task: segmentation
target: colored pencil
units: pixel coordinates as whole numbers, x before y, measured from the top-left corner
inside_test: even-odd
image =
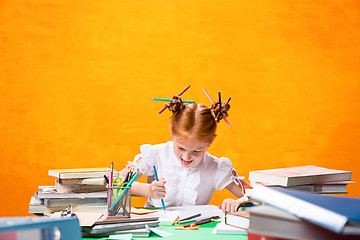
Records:
[[[160,114],[169,106],[165,105],[164,108],[158,113]]]
[[[103,175],[104,178],[107,184],[109,185],[109,180],[106,175]]]
[[[159,181],[157,173],[155,166],[153,166],[154,173],[156,181]],[[166,210],[164,201],[165,200],[161,199],[162,206],[164,211]]]
[[[152,98],[152,100],[163,101],[172,101],[175,99],[170,99],[156,98]],[[182,100],[182,102],[187,103],[193,103],[196,101],[186,100]]]
[[[190,88],[191,85],[190,85],[184,89],[178,96],[180,96],[186,91]]]
[[[204,88],[202,89],[205,94],[213,105],[214,103],[214,102]]]
[[[109,177],[110,188],[111,187],[113,186],[111,185],[113,180],[113,161],[111,164],[111,171]]]
[[[232,98],[228,98],[228,101],[227,99],[226,104],[228,104],[231,99]]]
[[[140,173],[135,173],[133,177],[126,186],[127,187],[129,187],[127,188],[125,188],[117,198],[114,203],[113,203],[109,209],[109,211],[113,211],[114,209],[117,205],[121,199],[122,197],[128,189],[128,188],[130,188],[132,184],[136,179],[139,174]]]
[[[173,225],[178,222],[179,216],[177,216],[172,223],[172,225]]]
[[[184,92],[188,90],[191,85],[190,85],[184,89],[178,96],[181,96]],[[165,105],[164,108],[158,113],[160,114],[169,106]]]
[[[216,220],[220,218],[219,216],[215,216],[208,218],[198,221],[195,222],[190,224],[184,225],[184,227],[189,227],[197,225],[199,225],[211,222]]]
[[[228,122],[226,118],[223,118],[223,119],[227,124],[230,128],[232,128],[229,122]]]
[[[185,222],[190,221],[190,220],[195,218],[201,216],[201,214],[195,214],[195,215],[184,218],[177,221],[177,223]]]
[[[218,94],[219,98],[219,103],[220,111],[221,113],[221,94],[219,90]]]
[[[202,89],[205,94],[213,105],[214,103],[214,102],[204,88]],[[224,120],[230,128],[232,128],[230,124],[226,119],[227,118],[223,118]],[[229,100],[227,101],[230,101],[230,97]]]

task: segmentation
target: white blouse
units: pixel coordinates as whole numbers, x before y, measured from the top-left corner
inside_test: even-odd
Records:
[[[221,157],[220,159],[206,152],[203,159],[196,166],[188,168],[182,167],[179,161],[176,157],[173,151],[173,144],[170,140],[169,142],[155,145],[145,144],[140,147],[141,153],[136,156],[134,162],[142,156],[141,162],[137,164],[137,167],[142,174],[148,176],[148,183],[152,182],[154,178],[153,166],[156,167],[159,179],[163,177],[166,181],[165,185],[166,193],[164,200],[167,207],[198,205],[207,205],[209,202],[215,190],[220,190],[227,186],[236,179],[244,179],[244,177],[239,177],[236,172],[232,167],[231,161],[227,158]],[[149,198],[144,207],[162,207],[160,199],[155,199]]]

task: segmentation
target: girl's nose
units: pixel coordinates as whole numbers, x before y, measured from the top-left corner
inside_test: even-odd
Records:
[[[183,154],[183,159],[187,161],[189,161],[191,158],[190,154],[186,152]]]

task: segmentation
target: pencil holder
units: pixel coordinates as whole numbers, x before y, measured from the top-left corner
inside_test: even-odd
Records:
[[[107,187],[107,193],[108,213],[108,217],[121,217],[130,218],[131,204],[131,188],[129,187]]]

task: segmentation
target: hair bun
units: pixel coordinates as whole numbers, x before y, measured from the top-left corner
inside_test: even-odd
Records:
[[[182,101],[180,97],[177,95],[176,94],[173,98],[173,100],[171,102],[167,103],[168,108],[173,114],[174,115],[184,108],[185,106],[185,105]]]
[[[228,101],[223,103],[222,102],[220,107],[219,101],[217,101],[213,103],[211,109],[214,117],[216,121],[217,122],[218,122],[224,118],[226,118],[228,117],[228,113],[227,112],[230,108]]]

